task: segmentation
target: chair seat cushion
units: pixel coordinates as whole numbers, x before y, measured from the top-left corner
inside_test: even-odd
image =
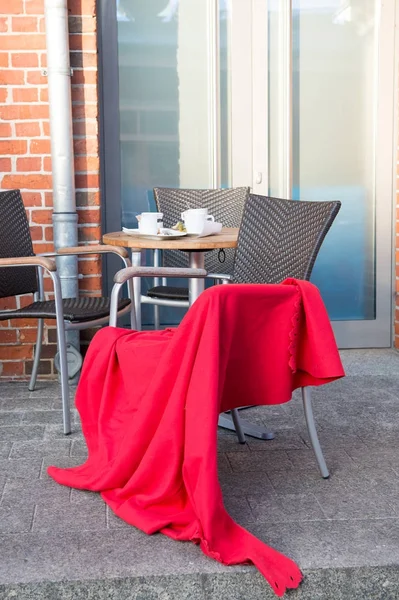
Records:
[[[74,298],[63,299],[64,319],[71,322],[81,322],[94,320],[103,318],[109,315],[110,303],[110,299],[106,297],[81,297],[76,299]],[[14,318],[45,318],[56,319],[55,301],[38,301],[20,309],[14,310],[0,311],[0,320],[4,320]],[[130,299],[120,299],[117,310],[121,310],[130,304]]]
[[[147,295],[152,298],[166,299],[179,300],[188,300],[189,298],[188,288],[171,286],[155,286],[147,291]]]

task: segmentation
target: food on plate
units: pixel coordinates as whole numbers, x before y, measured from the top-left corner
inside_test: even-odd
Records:
[[[186,232],[186,230],[185,226],[183,222],[179,221],[177,224],[172,227],[172,229],[183,232]]]

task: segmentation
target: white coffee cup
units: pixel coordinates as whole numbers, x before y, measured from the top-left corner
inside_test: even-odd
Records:
[[[181,217],[184,222],[187,233],[199,234],[203,231],[204,227],[206,221],[210,221],[214,222],[215,218],[211,215],[208,215],[208,209],[204,208],[202,209],[189,209],[185,211],[181,214]]]
[[[141,234],[152,235],[157,235],[159,230],[163,225],[161,221],[163,217],[163,213],[151,212],[144,212],[140,215],[136,216],[139,223],[139,231]]]

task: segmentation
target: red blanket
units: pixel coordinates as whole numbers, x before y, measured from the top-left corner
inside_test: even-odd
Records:
[[[177,540],[190,540],[199,544],[205,554],[225,564],[251,563],[257,566],[280,597],[287,588],[297,588],[302,578],[300,570],[292,561],[263,543],[233,521],[224,508],[217,473],[217,420],[220,412],[244,405],[275,404],[290,400],[293,389],[306,385],[321,385],[344,375],[330,323],[318,290],[311,283],[288,280],[280,285],[239,285],[217,286],[205,291],[175,330],[139,332],[107,327],[96,333],[87,354],[76,396],[76,402],[89,452],[88,461],[81,466],[69,469],[49,468],[48,472],[56,481],[64,485],[101,492],[103,498],[118,516],[149,534],[159,531]]]

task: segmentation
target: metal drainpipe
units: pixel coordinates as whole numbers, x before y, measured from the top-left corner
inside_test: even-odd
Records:
[[[46,45],[47,49],[47,68],[50,116],[53,198],[53,220],[54,242],[55,249],[78,245],[77,224],[78,218],[76,210],[74,160],[72,122],[71,73],[69,53],[69,40],[67,0],[45,0]],[[62,294],[64,298],[78,298],[78,264],[76,256],[57,258],[57,268],[61,280]],[[79,332],[67,331],[67,343],[79,350]]]

